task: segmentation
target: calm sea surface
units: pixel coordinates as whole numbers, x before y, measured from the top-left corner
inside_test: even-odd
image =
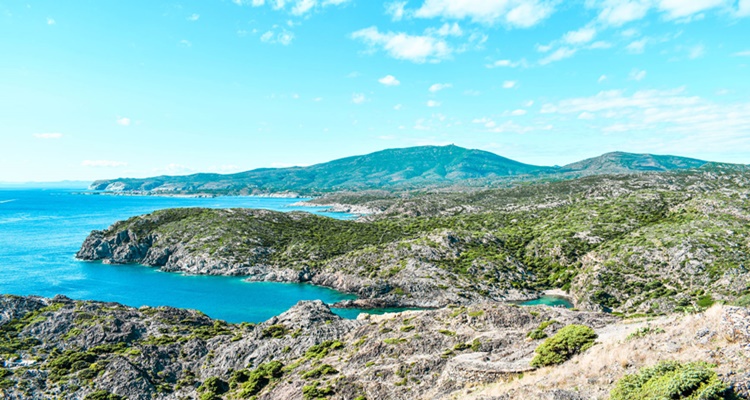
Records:
[[[191,276],[160,272],[155,269],[137,265],[117,266],[76,261],[74,255],[91,230],[106,228],[115,221],[161,209],[177,207],[246,208],[258,208],[282,211],[302,210],[335,218],[351,218],[347,214],[325,213],[320,209],[291,206],[300,199],[245,197],[194,198],[179,198],[144,196],[110,196],[77,194],[72,190],[0,190],[0,293],[6,294],[51,296],[62,294],[75,299],[113,301],[132,306],[169,306],[198,309],[212,317],[234,322],[260,322],[285,311],[300,300],[319,299],[329,303],[354,297],[331,290],[304,284],[250,283],[236,277]],[[355,317],[359,310],[342,310],[336,312],[347,317]]]

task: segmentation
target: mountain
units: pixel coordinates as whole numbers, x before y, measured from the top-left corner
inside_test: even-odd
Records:
[[[454,145],[444,146],[425,146],[385,150],[365,155],[349,157],[307,167],[277,168],[264,168],[228,175],[203,173],[185,176],[163,176],[139,179],[125,178],[95,181],[90,188],[94,190],[119,191],[142,191],[178,193],[259,194],[289,192],[309,194],[348,190],[387,189],[409,189],[458,185],[483,185],[512,180],[529,180],[541,177],[563,179],[592,175],[632,173],[700,168],[710,163],[702,160],[673,156],[615,152],[560,167],[548,167],[525,164],[485,151],[462,148]]]
[[[610,152],[597,157],[587,159],[564,166],[562,170],[568,172],[583,172],[586,174],[615,174],[636,172],[664,171],[699,168],[710,163],[702,160],[668,155],[636,154],[621,152]]]
[[[494,180],[504,177],[554,172],[555,168],[524,164],[486,151],[472,150],[451,145],[447,146],[426,146],[384,150],[365,155],[349,157],[307,167],[298,167],[275,169],[263,168],[230,175],[210,174],[197,174],[186,176],[164,176],[141,179],[120,179],[96,181],[91,186],[93,190],[183,192],[228,192],[247,193],[292,191],[307,192],[368,189],[390,187],[404,188],[454,184],[462,181],[479,179]]]

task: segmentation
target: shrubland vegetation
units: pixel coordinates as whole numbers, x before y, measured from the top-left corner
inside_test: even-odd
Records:
[[[384,213],[359,221],[342,221],[301,213],[284,214],[267,211],[191,209],[166,210],[116,223],[106,232],[109,236],[128,229],[139,238],[153,238],[155,247],[185,246],[189,252],[232,263],[264,264],[314,273],[322,271],[341,272],[366,279],[388,281],[400,275],[410,259],[433,264],[444,271],[434,288],[456,287],[486,297],[493,288],[527,290],[561,288],[572,292],[580,305],[619,312],[651,314],[706,308],[715,301],[745,301],[750,294],[749,264],[750,258],[750,202],[750,173],[716,167],[698,171],[616,176],[596,176],[576,180],[520,185],[509,189],[477,191],[469,193],[412,193],[407,196],[364,194],[362,205],[374,201],[388,204]],[[392,285],[390,295],[410,296],[409,291]],[[356,194],[349,193],[346,199],[356,204]]]

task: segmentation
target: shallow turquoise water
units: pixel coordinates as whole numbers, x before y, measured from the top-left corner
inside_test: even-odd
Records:
[[[573,308],[573,305],[570,301],[563,297],[549,295],[551,296],[543,296],[538,299],[527,301],[520,303],[520,305],[527,306],[539,305],[556,306],[562,306],[566,308]]]
[[[350,214],[322,213],[321,209],[290,206],[300,199],[243,197],[195,198],[176,198],[145,196],[117,196],[83,195],[64,190],[0,190],[0,293],[6,294],[51,296],[62,294],[75,299],[113,301],[132,306],[169,306],[198,309],[212,317],[234,322],[260,322],[283,312],[300,300],[318,299],[330,303],[354,297],[328,289],[304,284],[250,283],[236,277],[191,276],[160,272],[155,269],[137,265],[116,266],[98,263],[79,262],[73,256],[91,230],[105,228],[115,221],[165,208],[180,207],[200,207],[223,208],[235,207],[260,208],[282,211],[303,210],[338,218],[351,218]],[[339,310],[340,315],[356,317],[360,310]]]

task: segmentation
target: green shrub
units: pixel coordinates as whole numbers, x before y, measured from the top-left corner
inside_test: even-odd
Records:
[[[317,378],[324,375],[331,375],[339,373],[335,368],[328,364],[323,364],[308,372],[302,374],[302,378],[305,379],[313,378]]]
[[[750,307],[750,294],[747,294],[735,300],[734,304],[737,306],[744,307]]]
[[[660,334],[665,332],[663,328],[657,327],[645,326],[647,327],[642,327],[633,332],[627,336],[626,340],[631,340],[633,339],[645,337],[652,334]]]
[[[251,371],[245,369],[234,372],[231,377],[229,383],[230,388],[235,389],[239,387],[238,397],[243,398],[249,398],[257,394],[265,388],[272,380],[280,378],[283,374],[283,369],[284,365],[278,361],[272,361],[260,365],[255,369]]]
[[[696,303],[699,307],[704,308],[708,308],[712,306],[715,302],[711,295],[705,295],[700,297],[699,297]]]
[[[213,400],[219,398],[218,395],[222,394],[227,392],[229,388],[228,384],[217,377],[210,377],[205,380],[197,389],[200,394],[201,392],[200,400]]]
[[[84,397],[84,400],[125,400],[125,398],[118,395],[116,395],[104,390],[99,390],[89,394]]]
[[[320,359],[326,356],[331,351],[339,349],[344,347],[344,345],[341,341],[337,340],[329,340],[321,343],[317,345],[312,346],[306,351],[305,356],[312,359]]]
[[[539,367],[560,364],[568,360],[574,355],[582,352],[593,346],[595,340],[597,335],[592,328],[581,325],[569,325],[559,330],[553,337],[549,338],[539,345],[535,351],[537,354],[531,362],[532,366]]]
[[[314,382],[310,385],[303,386],[303,400],[313,400],[322,399],[334,394],[334,390],[330,386],[323,388],[319,387],[319,382]]]
[[[681,363],[673,361],[664,361],[652,367],[642,368],[638,373],[626,376],[619,380],[610,395],[610,400],[650,400],[673,399],[698,400],[712,400],[733,399],[734,397],[727,385],[720,381],[710,365],[702,362],[688,363]]]
[[[285,325],[281,324],[272,325],[267,327],[263,329],[262,333],[261,338],[282,338],[289,333],[288,329]]]

